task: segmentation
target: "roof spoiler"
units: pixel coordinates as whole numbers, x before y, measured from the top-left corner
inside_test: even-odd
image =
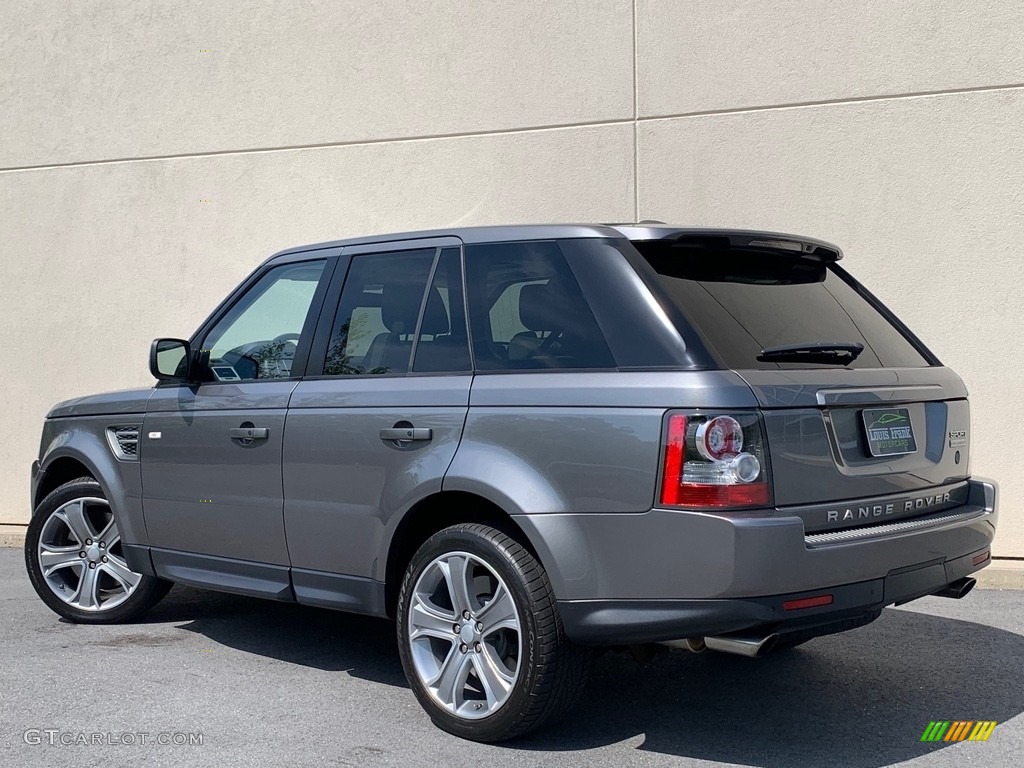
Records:
[[[734,248],[755,249],[797,256],[808,260],[824,262],[836,262],[842,258],[842,251],[836,246],[826,242],[810,238],[781,233],[740,230],[692,229],[672,227],[644,222],[636,225],[618,226],[614,227],[632,241],[671,241],[679,247],[708,248]]]

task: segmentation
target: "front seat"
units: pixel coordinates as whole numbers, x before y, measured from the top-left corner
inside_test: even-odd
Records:
[[[405,372],[408,368],[423,289],[421,284],[396,282],[384,283],[381,300],[381,318],[387,332],[378,334],[371,343],[364,360],[363,367],[367,373]],[[449,332],[449,320],[440,294],[436,288],[431,288],[420,334],[436,337]],[[421,347],[433,342],[425,342],[421,339]]]

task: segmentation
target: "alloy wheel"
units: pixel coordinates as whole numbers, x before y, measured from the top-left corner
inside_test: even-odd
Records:
[[[433,560],[421,573],[414,588],[407,622],[413,665],[419,679],[433,698],[454,715],[468,719],[479,719],[491,715],[504,705],[514,689],[520,670],[522,642],[522,625],[513,597],[501,577],[478,556],[462,551],[447,553]]]
[[[53,511],[42,527],[37,550],[40,570],[45,582],[54,595],[70,606],[85,611],[103,611],[111,609],[127,600],[140,584],[142,576],[129,568],[124,557],[120,533],[107,501],[97,497],[81,497],[65,503]]]

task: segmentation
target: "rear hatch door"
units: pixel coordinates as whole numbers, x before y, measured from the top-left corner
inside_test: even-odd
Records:
[[[662,301],[685,319],[684,337],[696,335],[719,366],[735,370],[747,382],[761,406],[768,440],[775,506],[783,513],[803,516],[808,532],[872,524],[936,511],[965,501],[969,468],[969,411],[964,384],[954,372],[944,367],[882,304],[836,264],[840,251],[815,241],[753,233],[716,233],[712,235],[680,235],[633,243],[653,270]]]

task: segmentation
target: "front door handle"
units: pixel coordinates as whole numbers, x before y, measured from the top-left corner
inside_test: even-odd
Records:
[[[263,440],[269,437],[269,428],[247,427],[229,428],[229,435],[231,439],[244,440]]]
[[[380,429],[379,435],[381,440],[406,442],[411,441],[428,441],[432,439],[432,429],[428,428],[400,427]]]

